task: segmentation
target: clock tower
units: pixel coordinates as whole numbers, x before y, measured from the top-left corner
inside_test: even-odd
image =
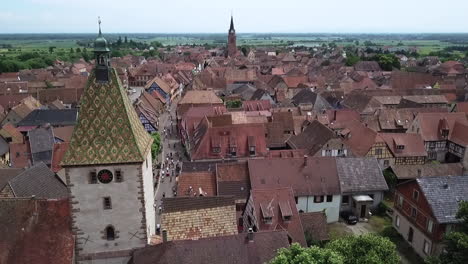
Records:
[[[76,259],[78,263],[127,263],[132,250],[147,245],[155,231],[155,215],[151,149],[152,139],[142,126],[121,84],[116,71],[110,67],[108,42],[102,35],[99,20],[99,34],[94,44],[95,68],[90,76],[80,101],[80,108],[77,122],[67,151],[62,162],[65,172],[67,184],[71,196],[70,200],[72,211],[72,229],[76,236]]]

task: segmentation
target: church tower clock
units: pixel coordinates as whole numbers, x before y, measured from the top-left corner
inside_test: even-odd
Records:
[[[78,263],[127,263],[132,249],[147,245],[155,231],[155,215],[151,149],[152,139],[142,126],[121,84],[116,72],[110,65],[108,43],[102,35],[99,20],[99,34],[94,44],[95,66],[80,101],[79,116],[67,151],[62,162],[65,172],[67,184],[71,196],[70,200],[72,212],[72,227],[76,237],[76,259]]]

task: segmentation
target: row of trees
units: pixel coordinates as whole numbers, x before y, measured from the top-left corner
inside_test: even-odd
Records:
[[[272,260],[270,264],[375,264],[385,263],[388,264],[398,264],[400,259],[396,251],[396,246],[389,239],[373,234],[367,234],[358,236],[349,236],[334,240],[330,242],[323,248],[315,246],[304,248],[296,243],[288,248],[280,249],[276,257]]]

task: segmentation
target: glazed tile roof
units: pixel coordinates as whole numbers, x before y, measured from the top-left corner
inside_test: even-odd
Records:
[[[69,148],[61,164],[65,166],[95,164],[104,164],[123,163],[140,162],[144,161],[152,143],[152,139],[142,126],[139,119],[132,106],[117,76],[115,70],[111,70],[109,83],[97,83],[93,72],[81,98],[78,122],[73,133]]]

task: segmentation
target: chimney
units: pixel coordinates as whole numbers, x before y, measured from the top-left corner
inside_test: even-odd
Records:
[[[417,176],[419,179],[422,175],[422,171],[419,167],[419,169],[417,169]]]
[[[337,111],[336,110],[332,111],[334,112],[333,115],[333,121],[336,121]]]
[[[167,242],[167,230],[164,230],[163,229],[162,234],[163,243]]]
[[[249,228],[248,231],[248,241],[250,242],[254,242],[254,233],[252,228]]]
[[[308,160],[308,156],[306,155],[304,155],[304,167],[308,167],[307,166],[308,161],[307,163]]]

